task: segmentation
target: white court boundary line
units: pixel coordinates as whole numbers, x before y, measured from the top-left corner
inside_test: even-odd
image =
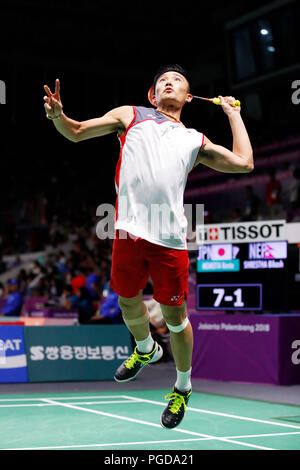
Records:
[[[128,446],[133,445],[155,444],[166,443],[170,443],[185,442],[192,441],[211,440],[208,438],[193,438],[189,439],[179,439],[171,440],[149,441],[123,442],[100,444],[90,444],[63,446],[40,447],[32,448],[18,448],[6,449],[9,450],[41,450],[62,449],[82,448],[95,447],[112,447],[112,446],[116,447],[124,445]]]
[[[121,403],[125,404],[138,403],[134,400],[126,400],[122,399],[124,400],[117,400],[95,401],[89,401],[73,402],[69,404],[76,405],[86,405],[107,404],[112,404]],[[33,403],[35,404],[28,403],[25,403],[21,404],[10,404],[6,405],[0,404],[0,408],[6,408],[25,407],[46,407],[57,406],[56,404],[46,403]]]
[[[117,398],[124,398],[124,395],[101,395],[93,396],[85,395],[87,396],[63,397],[46,397],[26,398],[14,398],[0,399],[0,402],[21,401],[38,401],[44,398],[49,398],[53,400],[57,400],[61,401],[66,400],[70,400],[91,399],[96,399]]]
[[[19,448],[5,449],[8,450],[43,450],[66,449],[77,449],[95,447],[112,447],[137,445],[154,444],[169,443],[192,442],[204,441],[213,440],[219,438],[213,436],[210,438],[199,438],[181,439],[167,440],[145,441],[125,442],[93,444],[72,445],[60,446],[56,446],[28,448]],[[300,432],[289,432],[287,433],[277,433],[261,434],[253,435],[231,436],[226,436],[225,439],[235,439],[246,438],[283,436],[288,435],[300,434]],[[198,449],[186,449],[192,451]]]

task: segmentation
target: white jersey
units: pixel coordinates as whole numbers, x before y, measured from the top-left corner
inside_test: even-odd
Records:
[[[119,159],[116,170],[115,181],[117,195],[115,223],[115,229],[125,230],[136,237],[140,237],[152,243],[175,249],[187,249],[187,220],[184,213],[183,198],[188,174],[194,167],[199,151],[203,145],[204,135],[193,129],[186,128],[180,123],[169,120],[166,116],[152,108],[140,107],[134,107],[134,117],[123,136],[118,136],[121,146]]]

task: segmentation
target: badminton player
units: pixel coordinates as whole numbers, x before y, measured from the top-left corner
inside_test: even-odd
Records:
[[[161,425],[166,428],[175,428],[184,416],[192,389],[191,382],[191,365],[193,346],[193,331],[187,315],[186,303],[188,292],[189,261],[186,238],[187,221],[184,215],[183,200],[186,181],[191,170],[200,163],[221,172],[244,173],[252,171],[253,167],[252,147],[238,107],[231,106],[235,98],[219,96],[222,108],[227,116],[233,139],[232,150],[215,144],[197,130],[186,128],[180,120],[183,106],[192,101],[188,74],[179,65],[162,66],[156,73],[148,96],[153,107],[125,106],[114,108],[101,117],[80,122],[71,119],[64,113],[60,95],[60,82],[56,80],[54,93],[45,85],[44,105],[47,116],[62,135],[74,142],[78,142],[112,133],[117,133],[121,148],[115,175],[117,198],[111,273],[111,286],[118,295],[124,321],[137,342],[134,352],[115,372],[115,381],[122,382],[134,379],[145,366],[158,361],[162,355],[162,349],[152,338],[149,327],[149,314],[141,296],[150,275],[153,281],[154,299],[160,304],[164,319],[170,332],[170,342],[176,368],[176,379],[171,393],[165,397],[168,403],[161,416]],[[166,210],[167,217],[157,217],[157,208]]]

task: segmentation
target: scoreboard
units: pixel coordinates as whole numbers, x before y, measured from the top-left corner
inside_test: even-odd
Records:
[[[198,284],[197,289],[198,309],[215,309],[224,310],[228,309],[249,310],[262,310],[262,284],[224,284]]]
[[[265,311],[280,313],[300,310],[300,243],[291,243],[286,239],[288,232],[284,231],[281,235],[278,230],[277,240],[273,233],[271,240],[268,235],[264,238],[258,236],[259,241],[247,238],[244,242],[237,238],[224,240],[206,238],[197,248],[197,265],[196,309],[201,310],[219,310],[256,311],[257,313]],[[217,233],[215,225],[211,233]],[[242,233],[241,229],[232,233]],[[243,223],[244,227],[250,223]],[[300,223],[299,228],[299,240],[300,238]],[[206,233],[210,233],[208,227]]]

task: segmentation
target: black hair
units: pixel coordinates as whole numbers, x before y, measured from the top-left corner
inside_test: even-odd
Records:
[[[153,84],[153,89],[155,90],[156,83],[159,77],[165,73],[170,71],[174,71],[184,76],[188,82],[190,87],[190,78],[188,72],[179,65],[178,64],[174,64],[172,65],[168,65],[160,66],[156,73],[154,77]]]

